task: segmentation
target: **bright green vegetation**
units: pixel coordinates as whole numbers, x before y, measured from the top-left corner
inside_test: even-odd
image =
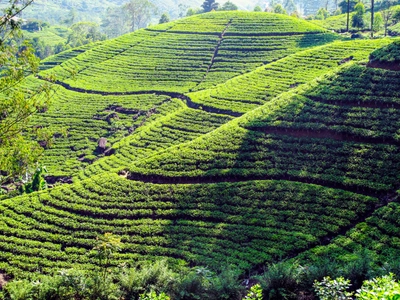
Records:
[[[40,76],[23,82],[27,89],[34,89],[48,75],[56,74],[52,107],[36,116],[32,126],[47,128],[55,132],[53,144],[45,150],[42,161],[51,176],[73,178],[73,184],[56,184],[51,189],[0,201],[0,271],[20,277],[27,277],[33,272],[53,273],[57,270],[74,266],[86,270],[94,270],[98,264],[93,248],[97,237],[110,232],[122,238],[122,249],[111,258],[111,267],[165,258],[173,265],[201,265],[216,270],[231,263],[243,273],[288,257],[304,257],[316,249],[336,256],[333,247],[346,248],[347,232],[357,232],[365,226],[373,227],[374,215],[383,224],[397,222],[398,216],[381,212],[398,209],[394,192],[399,188],[400,155],[399,140],[400,78],[398,72],[367,67],[367,61],[372,51],[390,44],[391,39],[341,41],[336,35],[306,21],[267,13],[220,12],[200,15],[145,29],[111,40],[74,49],[46,59]],[[377,255],[383,259],[398,251],[398,229],[390,224],[386,235]],[[98,140],[107,138],[106,148],[98,149]]]
[[[68,50],[64,51],[60,53],[46,58],[41,61],[40,70],[45,70],[51,68],[60,64],[69,59],[71,59],[96,46],[96,43],[91,43],[93,44],[88,44],[83,46]]]
[[[225,85],[219,85],[214,89],[188,94],[195,106],[203,107],[208,111],[214,111],[218,113],[236,113],[240,114],[271,100],[275,96],[305,82],[306,79],[310,80],[338,65],[344,59],[354,54],[353,59],[365,59],[371,50],[388,42],[384,40],[369,44],[363,41],[340,43],[330,46],[322,47],[292,55],[255,71],[228,81]],[[85,169],[83,178],[103,171],[118,170],[130,164],[134,161],[143,158],[143,151],[148,156],[156,150],[159,150],[194,139],[200,135],[215,129],[230,119],[218,116],[219,121],[213,126],[204,122],[214,114],[202,111],[182,108],[182,112],[177,112],[180,116],[179,123],[175,124],[175,117],[168,116],[156,123],[150,125],[137,133],[130,136],[113,146],[116,151],[116,155],[102,160]],[[196,127],[202,127],[200,131],[195,132],[191,119],[193,115],[201,122],[196,121]],[[263,82],[268,80],[269,86],[253,85],[249,83]],[[298,72],[294,72],[290,65],[295,65]],[[195,97],[205,97],[201,102]],[[310,65],[310,60],[314,60],[316,62]],[[167,129],[163,124],[168,123]],[[250,99],[254,99],[252,104]]]
[[[400,238],[399,229],[398,231],[400,216],[400,207],[399,203],[390,203],[383,207],[377,210],[369,217],[364,221],[359,223],[345,234],[338,236],[331,241],[329,245],[316,247],[302,254],[299,258],[306,263],[317,263],[327,258],[341,265],[351,263],[357,259],[357,254],[361,251],[367,251],[369,258],[368,264],[372,265],[377,265],[385,268],[387,272],[393,272],[400,276],[400,261],[398,255],[400,248],[399,242]]]
[[[392,190],[396,186],[398,179],[397,171],[400,166],[398,140],[397,110],[399,95],[391,89],[398,84],[398,77],[396,72],[352,66],[344,69],[339,73],[309,87],[298,95],[289,93],[220,128],[209,135],[137,163],[131,169],[133,178],[157,176],[168,179],[189,177],[198,178],[284,178],[325,184],[367,193],[378,193]],[[353,83],[345,86],[345,82]]]
[[[113,174],[104,174],[75,184],[55,188],[49,191],[3,201],[0,206],[1,216],[1,267],[8,273],[21,275],[25,272],[39,270],[47,273],[79,262],[81,268],[91,268],[95,262],[89,250],[93,248],[96,236],[110,231],[122,237],[123,250],[114,256],[113,267],[124,261],[140,259],[151,259],[155,256],[170,257],[213,267],[217,261],[235,264],[244,270],[256,264],[274,260],[295,250],[306,249],[328,233],[335,233],[373,207],[377,199],[348,192],[313,185],[284,181],[252,181],[240,183],[223,183],[172,185],[157,185],[130,181]]]
[[[378,49],[371,53],[370,58],[372,60],[382,62],[386,62],[395,64],[400,62],[400,40],[398,40],[390,44],[385,47]]]
[[[61,65],[53,70],[66,83],[74,87],[88,90],[121,92],[150,90],[182,92],[207,87],[224,82],[228,79],[290,54],[301,48],[327,43],[337,38],[334,34],[325,32],[323,28],[289,17],[264,14],[236,12],[232,13],[219,12],[211,14],[195,16],[135,32],[105,43]],[[68,79],[64,68],[73,68],[79,72],[73,79]],[[243,26],[244,15],[247,19],[247,26]],[[256,44],[251,43],[252,39],[258,39]],[[288,34],[291,38],[284,38]],[[265,38],[272,35],[272,39]],[[287,23],[291,26],[282,26]]]
[[[160,116],[175,110],[180,104],[166,96],[146,95],[116,96],[106,96],[80,93],[67,90],[60,86],[56,92],[57,106],[53,106],[44,114],[39,114],[32,126],[42,126],[50,128],[57,133],[53,146],[46,150],[44,159],[49,173],[56,176],[72,175],[96,159],[99,154],[97,150],[98,141],[102,137],[107,138],[107,147],[111,147],[116,142],[133,132],[137,129]]]
[[[269,101],[273,98],[282,93],[296,87],[313,79],[344,63],[348,60],[365,60],[370,52],[380,46],[385,45],[390,41],[386,40],[364,41],[363,40],[348,42],[339,42],[300,52],[259,68],[252,72],[234,78],[214,88],[194,93],[188,94],[196,104],[243,113],[247,112]]]
[[[155,123],[154,101],[148,93],[153,91],[157,94],[156,98],[169,99],[180,95],[170,94],[169,91],[182,92],[192,89],[199,90],[223,82],[244,72],[249,72],[258,67],[294,53],[300,49],[313,47],[337,39],[335,35],[315,26],[299,20],[283,16],[267,14],[247,14],[242,12],[228,13],[222,12],[209,15],[200,15],[129,34],[111,41],[88,45],[44,59],[42,77],[53,73],[65,87],[73,86],[74,91],[68,91],[62,87],[57,87],[57,92],[54,97],[55,108],[39,117],[37,124],[52,128],[52,123],[60,118],[55,127],[69,131],[68,137],[57,136],[53,149],[46,150],[44,162],[49,168],[50,175],[70,176],[98,158],[96,151],[97,141],[103,136],[109,140],[108,146],[117,149],[117,155],[102,160],[80,173],[80,177],[117,169],[128,165],[133,161],[148,156],[155,151],[188,141],[213,130],[232,119],[229,115],[219,115],[218,105],[214,105],[212,110],[204,112],[187,108],[184,102],[176,100],[166,116]],[[112,117],[112,109],[107,111],[108,106],[120,106],[131,110],[128,115]],[[128,105],[120,91],[138,93],[126,98],[130,101],[139,97],[135,105]],[[143,120],[145,112],[151,110],[152,119],[146,118],[146,126],[136,132],[136,128],[144,126]],[[132,109],[142,114],[141,118],[130,121]],[[206,30],[221,25],[220,32],[213,34]],[[87,120],[85,130],[79,130],[83,119]],[[276,32],[272,24],[278,24],[283,32]],[[154,103],[151,107],[140,107],[146,103]],[[186,29],[185,34],[180,31],[181,25]],[[116,144],[116,142],[128,134],[127,138]],[[86,91],[95,93],[81,95]],[[226,29],[226,33],[221,37],[221,32]],[[196,26],[203,23],[204,28]],[[71,69],[74,74],[71,79]],[[70,110],[71,104],[75,109]],[[293,33],[296,29],[300,33]]]
[[[313,23],[320,26],[330,30],[333,30],[337,32],[345,32],[346,30],[347,18],[347,14],[342,14],[338,15],[329,17],[324,20],[316,20],[310,21]],[[354,13],[351,13],[350,16],[350,23],[349,25],[351,30],[351,20]]]
[[[34,32],[24,31],[23,32],[24,37],[29,40],[34,40],[32,39],[36,38],[45,43],[45,45],[54,46],[60,43],[64,44],[66,41],[70,32],[68,28],[60,26],[53,26],[49,27],[44,27],[43,30]]]
[[[192,140],[217,128],[233,118],[229,116],[205,112],[188,108],[180,101],[180,108],[174,112],[149,124],[145,127],[140,128],[130,136],[113,145],[113,150],[116,150],[116,155],[102,159],[85,169],[79,176],[84,178],[107,171],[116,171],[130,164],[134,161],[150,156],[160,150]]]

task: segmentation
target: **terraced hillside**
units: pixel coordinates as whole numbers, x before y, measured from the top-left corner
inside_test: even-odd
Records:
[[[166,116],[166,112],[178,114],[177,110],[189,106],[183,93],[193,90],[202,90],[259,67],[285,57],[300,50],[327,43],[339,37],[307,22],[278,15],[267,15],[258,13],[248,14],[242,12],[222,13],[195,16],[189,18],[143,30],[109,41],[75,49],[45,60],[43,66],[44,70],[40,75],[42,79],[50,75],[56,75],[58,80],[54,100],[55,104],[44,114],[37,119],[35,126],[62,127],[67,136],[59,134],[53,148],[46,152],[45,162],[52,176],[70,176],[97,159],[100,154],[97,150],[97,141],[102,137],[107,138],[109,148],[124,136],[148,134],[136,130],[144,125],[153,124],[152,135],[154,136],[154,126],[161,127],[160,123],[151,123],[158,117],[164,116],[164,122],[175,116]],[[199,118],[196,107],[189,107],[178,115],[182,123],[200,123],[192,119],[192,114],[196,119],[211,118],[210,122],[199,124],[200,128],[180,133],[180,139],[175,139],[178,123],[169,130],[162,128],[164,144],[158,139],[151,141],[157,144],[156,148],[162,148],[191,139],[214,129],[237,115],[219,116],[220,112],[215,110],[209,111]],[[85,119],[85,131],[78,130]],[[130,151],[134,157],[142,154]],[[152,149],[146,146],[146,153]]]
[[[398,185],[400,162],[398,135],[399,72],[366,67],[365,61],[373,50],[389,44],[391,40],[334,41],[336,36],[304,21],[267,13],[220,12],[201,15],[147,29],[70,53],[46,61],[55,68],[46,68],[38,78],[29,78],[25,84],[32,88],[50,74],[57,74],[53,107],[35,119],[35,126],[46,126],[57,129],[54,147],[45,151],[44,161],[50,168],[51,175],[73,177],[73,183],[60,185],[44,191],[0,201],[0,271],[22,277],[34,271],[49,273],[73,266],[90,269],[97,263],[92,250],[97,236],[109,231],[122,237],[123,249],[112,258],[112,265],[165,257],[173,263],[187,262],[193,265],[205,265],[213,269],[233,264],[246,271],[268,262],[294,256],[342,234],[375,213],[392,207]],[[107,137],[107,149],[97,149],[99,137]]]

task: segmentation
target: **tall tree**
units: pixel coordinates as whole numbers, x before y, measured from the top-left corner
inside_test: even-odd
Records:
[[[347,0],[347,18],[346,29],[347,33],[349,31],[349,27],[350,11],[350,0]]]
[[[352,25],[353,27],[357,27],[358,29],[362,29],[365,25],[364,19],[366,10],[364,4],[361,2],[359,2],[355,7],[355,13],[352,18]]]
[[[381,12],[377,12],[375,15],[374,19],[373,30],[375,32],[376,32],[382,29],[382,28],[384,24],[383,16],[382,16]]]
[[[209,12],[213,10],[217,10],[219,6],[219,4],[214,1],[216,0],[205,0],[203,4],[202,5],[203,11],[205,12]]]
[[[74,24],[70,27],[72,31],[68,37],[67,43],[73,47],[84,45],[89,43],[106,39],[106,36],[99,31],[99,24],[92,22],[79,22]]]
[[[31,116],[47,107],[48,103],[50,90],[47,83],[31,91],[21,89],[20,84],[28,74],[36,73],[38,71],[39,59],[35,57],[33,48],[27,43],[22,41],[19,28],[20,24],[19,14],[34,1],[11,0],[9,8],[5,9],[4,16],[0,16],[0,184],[11,183],[20,176],[27,173],[38,159],[43,149],[40,146],[38,142],[31,139],[26,133],[29,129],[28,122]],[[37,133],[31,132],[33,136],[39,137]]]
[[[159,24],[162,24],[167,23],[171,20],[170,19],[167,13],[165,13],[160,17]]]
[[[156,8],[154,4],[148,0],[132,0],[123,6],[127,14],[130,21],[131,32],[138,29],[146,27],[152,15],[156,13]]]
[[[374,4],[375,3],[374,0],[371,0],[371,26],[370,24],[371,28],[371,38],[373,38],[374,30]]]
[[[238,10],[238,6],[237,6],[233,3],[230,1],[226,1],[228,2],[225,2],[222,6],[220,10],[225,11],[233,11]]]
[[[101,23],[102,31],[105,32],[108,37],[111,38],[119,36],[130,31],[129,21],[123,7],[118,7],[114,8],[108,8],[106,14]]]
[[[394,5],[394,1],[392,0],[384,0],[381,5],[381,7],[383,10],[381,12],[383,19],[384,24],[385,36],[387,36],[388,28],[392,21],[393,21],[393,17],[395,13],[395,11],[392,6]]]
[[[296,6],[293,1],[294,0],[285,0],[283,5],[285,9],[289,14],[295,11],[296,10]]]
[[[279,14],[287,14],[286,10],[285,10],[281,4],[276,4],[273,9],[273,12]]]

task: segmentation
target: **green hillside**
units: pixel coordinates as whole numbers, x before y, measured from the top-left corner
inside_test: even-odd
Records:
[[[108,147],[118,148],[127,143],[137,143],[138,147],[126,149],[123,162],[109,162],[113,167],[126,166],[127,159],[143,157],[153,151],[191,140],[218,127],[237,114],[220,115],[218,110],[198,112],[197,104],[189,105],[182,94],[191,90],[203,90],[277,60],[301,50],[336,40],[337,36],[307,22],[285,16],[260,13],[235,12],[231,13],[220,12],[213,14],[196,16],[146,29],[109,41],[68,51],[45,60],[43,68],[55,67],[42,72],[40,76],[55,74],[58,79],[53,105],[47,113],[38,116],[35,122],[38,126],[54,127],[68,132],[67,136],[58,135],[53,148],[46,151],[44,161],[51,175],[58,176],[71,176],[98,158],[97,141],[102,137],[108,138]],[[108,165],[97,170],[97,166],[84,172],[88,175],[111,169]],[[80,130],[84,118],[87,123],[84,131]],[[190,131],[182,130],[182,126],[191,127]],[[118,141],[125,136],[130,136],[125,140]],[[196,128],[190,126],[194,121]],[[172,124],[171,119],[179,123]],[[169,128],[164,128],[167,121]]]
[[[71,50],[46,59],[38,78],[28,77],[23,85],[32,90],[50,75],[56,75],[51,108],[35,116],[31,125],[55,130],[54,145],[47,145],[41,163],[47,166],[52,187],[46,190],[0,201],[0,272],[22,278],[33,272],[51,273],[64,268],[94,269],[97,263],[93,249],[97,237],[107,232],[121,236],[123,248],[111,258],[110,266],[131,265],[136,261],[165,258],[172,264],[202,265],[216,271],[232,264],[244,273],[288,257],[312,261],[319,252],[335,256],[346,255],[349,239],[355,242],[355,248],[367,247],[377,252],[378,264],[399,251],[398,208],[396,193],[399,187],[400,156],[399,139],[400,77],[398,71],[372,67],[367,63],[372,53],[382,58],[393,47],[391,39],[358,40],[346,41],[318,26],[299,19],[268,13],[212,12],[141,30],[118,38]],[[106,147],[98,147],[99,138],[107,138]],[[367,245],[368,241],[377,241],[379,246]]]

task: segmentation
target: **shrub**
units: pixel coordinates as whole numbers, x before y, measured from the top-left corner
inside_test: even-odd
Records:
[[[161,260],[154,263],[145,263],[139,268],[135,268],[123,270],[119,277],[119,280],[122,292],[127,299],[137,299],[142,294],[153,291],[156,293],[172,293],[174,290],[174,286],[178,283],[177,274],[172,271],[165,260]]]
[[[346,291],[351,286],[350,281],[342,277],[332,280],[329,276],[324,278],[321,282],[314,282],[314,289],[318,297],[322,300],[342,300],[353,299],[350,297],[354,294]]]
[[[224,300],[222,299],[230,300],[241,299],[244,288],[240,283],[239,279],[240,273],[238,270],[235,270],[230,267],[226,267],[222,272],[215,276],[211,277],[210,294],[211,298],[216,297],[213,299],[219,299]]]
[[[357,253],[357,258],[353,261],[347,264],[343,271],[343,276],[351,281],[356,288],[361,287],[362,283],[366,280],[373,278],[375,274],[373,267],[373,259],[371,253],[365,249]]]
[[[264,295],[266,295],[268,299],[290,299],[295,297],[295,293],[302,279],[303,272],[303,268],[301,268],[297,262],[292,263],[287,261],[283,261],[273,265],[270,265],[263,275],[257,277],[263,290]]]
[[[306,288],[311,287],[315,281],[322,281],[324,277],[329,276],[335,278],[340,277],[342,272],[340,264],[336,261],[329,257],[325,257],[317,261],[317,263],[309,265],[304,267],[304,273],[301,285]]]
[[[251,287],[248,293],[245,297],[244,299],[247,300],[262,300],[262,289],[260,284],[256,284]]]
[[[396,282],[392,273],[391,274],[381,277],[376,278],[371,280],[365,281],[362,286],[361,289],[357,290],[357,299],[364,300],[378,300],[383,299],[396,300],[400,300],[400,283]]]
[[[162,293],[158,295],[157,294],[157,293],[153,291],[148,293],[147,293],[140,296],[139,300],[170,300],[170,297],[168,296],[164,293]]]
[[[86,273],[82,271],[69,270],[67,271],[62,271],[58,274],[54,276],[38,276],[35,281],[30,282],[25,280],[23,281],[12,281],[6,284],[4,288],[3,295],[4,299],[21,300],[31,299],[34,300],[43,300],[56,299],[60,300],[81,299],[113,300],[120,299],[121,294],[118,286],[114,282],[110,275],[105,278],[99,273]]]

